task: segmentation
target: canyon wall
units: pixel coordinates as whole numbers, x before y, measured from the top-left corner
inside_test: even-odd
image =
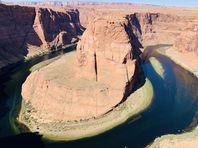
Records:
[[[80,15],[80,19],[84,27],[87,27],[90,22],[91,24],[93,20],[106,17],[112,18],[117,17],[125,17],[127,16],[130,21],[132,25],[138,28],[136,35],[138,35],[140,41],[144,47],[151,45],[160,44],[174,44],[174,43],[176,39],[181,33],[186,32],[190,25],[191,26],[198,24],[198,21],[197,16],[191,15],[188,14],[192,11],[189,10],[187,14],[184,10],[177,9],[173,10],[170,8],[149,8],[145,9],[144,7],[140,8],[141,9],[127,7],[125,8],[121,6],[119,7],[121,8],[113,7],[113,6],[108,9],[99,6],[95,8],[89,8],[85,9],[84,7],[80,8],[79,7]]]
[[[179,35],[187,30],[189,26],[193,26],[193,24],[197,24],[198,20],[194,17],[180,16],[172,14],[154,13],[134,13],[130,15],[127,15],[128,20],[129,20],[132,27],[135,32],[134,34],[138,37],[140,44],[141,42],[144,47],[151,45],[162,44],[174,44],[174,43]]]
[[[186,30],[187,26],[192,25],[197,23],[197,19],[194,17],[170,14],[156,13],[158,12],[146,13],[144,12],[136,13],[132,9],[127,10],[122,8],[117,8],[110,7],[109,9],[101,8],[100,7],[96,9],[92,8],[79,8],[79,11],[75,9],[67,8],[66,10],[62,9],[54,8],[41,8],[7,5],[0,4],[0,34],[1,32],[0,41],[0,68],[23,59],[26,56],[32,56],[46,50],[50,49],[52,50],[67,44],[77,41],[79,36],[83,33],[85,27],[94,20],[101,18],[114,18],[115,16],[121,18],[127,18],[136,37],[137,36],[139,41],[144,47],[149,45],[158,44],[173,44],[179,35]],[[81,21],[84,27],[82,27],[80,23]]]
[[[78,40],[78,36],[82,34],[83,30],[80,24],[79,18],[79,14],[78,10],[73,10],[73,9],[65,11],[53,11],[52,9],[42,8],[27,7],[17,6],[9,6],[0,4],[0,34],[1,32],[0,41],[0,68],[23,59],[26,56],[31,56],[37,54],[43,50],[52,50],[58,47],[74,42]]]

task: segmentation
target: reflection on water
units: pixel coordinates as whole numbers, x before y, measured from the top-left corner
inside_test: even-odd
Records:
[[[76,148],[83,147],[106,148],[143,147],[154,140],[157,137],[166,134],[183,132],[181,131],[186,128],[190,125],[197,110],[198,92],[198,80],[191,74],[183,69],[179,66],[175,64],[167,58],[161,55],[157,54],[153,54],[161,63],[165,71],[163,80],[158,75],[154,70],[152,66],[149,62],[145,62],[142,66],[144,70],[146,76],[152,83],[154,90],[154,100],[150,108],[142,114],[140,118],[133,122],[128,121],[127,123],[101,135],[91,138],[81,140],[73,142],[51,142],[45,141],[47,147],[61,147]],[[7,111],[11,107],[8,100],[12,100],[15,93],[13,88],[18,84],[20,85],[25,79],[28,74],[27,69],[29,69],[30,65],[34,65],[36,63],[45,59],[43,56],[43,59],[37,60],[35,62],[29,63],[27,67],[24,68],[24,65],[17,69],[17,67],[10,75],[10,71],[5,77],[5,81],[1,76],[1,78],[4,84],[0,86],[1,87],[5,88],[10,85],[10,80],[13,80],[12,88],[6,91],[2,91],[0,95],[1,110]],[[10,123],[6,120],[2,118],[6,115],[2,113],[0,121],[0,137],[7,135],[5,133],[14,134],[13,130],[7,125]],[[23,67],[24,71],[19,68]],[[52,57],[49,56],[47,59]],[[2,125],[2,120],[4,122]],[[1,130],[5,128],[6,130]],[[9,92],[9,94],[5,92]]]

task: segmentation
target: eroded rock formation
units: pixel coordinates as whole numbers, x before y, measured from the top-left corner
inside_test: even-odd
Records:
[[[166,37],[170,38],[164,42],[168,43],[173,43],[175,35],[182,31],[180,27],[176,27],[175,33],[167,31],[167,27],[173,27],[174,22],[179,22],[179,17],[156,13],[136,13],[125,16],[117,16],[113,18],[107,15],[101,18],[96,18],[88,25],[86,30],[78,43],[76,55],[72,54],[70,57],[66,56],[44,68],[31,74],[23,85],[23,90],[22,94],[26,103],[31,102],[34,108],[38,111],[39,115],[46,114],[39,118],[44,119],[58,120],[62,119],[67,120],[76,120],[85,119],[98,116],[106,113],[128,97],[134,89],[134,85],[139,79],[135,76],[140,73],[138,69],[138,60],[141,56],[140,48],[143,48],[142,44],[146,45],[150,40],[151,44],[163,42]],[[162,25],[170,23],[168,22],[172,22],[172,24],[163,28]],[[55,92],[46,91],[53,89]],[[51,109],[56,111],[51,113]],[[158,30],[160,25],[162,29]],[[49,105],[53,103],[53,107]],[[67,63],[68,58],[70,62]],[[31,85],[36,83],[38,85]]]
[[[22,93],[25,103],[31,102],[31,104],[36,110],[40,119],[47,120],[77,120],[97,117],[109,111],[129,96],[133,91],[135,83],[134,79],[135,67],[140,55],[139,46],[135,45],[135,36],[131,27],[129,19],[126,17],[124,18],[119,18],[111,19],[107,18],[94,20],[87,28],[78,44],[77,52],[66,55],[59,60],[39,70],[32,73],[28,78],[24,84]]]
[[[54,49],[70,43],[78,39],[78,35],[81,35],[83,29],[80,25],[79,18],[79,14],[78,10],[69,10],[64,12],[58,11],[53,11],[52,9],[42,8],[27,7],[17,6],[9,6],[0,4],[0,34],[1,32],[0,41],[0,68],[9,64],[10,63],[16,62],[23,59],[24,56],[37,54],[40,51],[50,49]]]

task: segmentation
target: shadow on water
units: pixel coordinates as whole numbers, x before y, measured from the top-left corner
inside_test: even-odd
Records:
[[[32,136],[35,142],[36,140],[39,135],[36,135],[29,133],[21,135],[17,135],[12,137],[8,137],[8,136],[13,135],[20,133],[17,129],[18,128],[15,120],[21,107],[21,88],[23,83],[27,77],[30,73],[29,69],[34,65],[45,60],[54,58],[55,57],[59,57],[63,54],[75,50],[76,46],[77,45],[72,45],[74,46],[67,47],[59,51],[53,52],[49,54],[36,57],[30,60],[25,62],[21,61],[15,64],[13,64],[5,68],[1,69],[0,74],[0,90],[1,88],[0,95],[0,138],[3,137],[7,137],[2,139],[4,140],[9,139],[13,140],[18,138],[22,139],[26,137],[27,136],[30,140]],[[20,127],[22,127],[22,132],[26,132],[30,130],[24,125],[20,124]]]
[[[157,137],[166,134],[176,133],[180,133],[184,130],[190,125],[195,114],[197,110],[198,92],[198,83],[197,79],[190,72],[186,71],[179,66],[175,64],[168,58],[158,54],[150,54],[154,56],[159,60],[163,67],[165,71],[164,78],[161,78],[155,71],[151,64],[147,61],[142,65],[145,75],[151,82],[153,86],[154,90],[154,95],[153,102],[149,109],[142,113],[140,118],[133,122],[129,121],[122,125],[112,130],[100,135],[94,137],[71,142],[50,142],[45,140],[45,146],[50,147],[58,147],[77,148],[81,147],[108,148],[138,148],[144,147],[151,142]],[[25,72],[18,67],[18,69],[12,70],[12,74],[8,73],[6,82],[2,79],[5,83],[0,87],[8,87],[8,84],[16,87],[16,83],[18,87],[21,90],[21,85],[25,80],[27,76],[29,71],[26,71],[33,65],[37,63],[42,61],[44,57],[40,59],[35,59],[35,61],[31,61],[24,70],[26,70]],[[1,99],[6,100],[4,97],[7,95],[10,101],[9,97],[14,91],[12,90],[1,92]],[[7,137],[0,141],[10,141],[20,139],[21,135],[11,137]],[[39,146],[43,146],[40,138],[36,137],[35,139],[33,136],[33,140],[36,140],[34,144],[42,144]],[[0,129],[6,127],[8,123],[2,123],[2,119],[0,119]],[[31,138],[31,136],[26,135],[22,135],[23,138]],[[13,83],[6,83],[9,79],[13,80]],[[3,133],[8,132],[13,133],[6,129]],[[2,131],[0,130],[0,136],[3,137]],[[17,71],[20,75],[16,75]],[[20,91],[18,91],[18,95],[20,95]],[[27,143],[28,145],[32,145],[31,143]],[[10,106],[7,107],[10,109]],[[21,76],[21,80],[19,79]],[[13,77],[16,74],[14,78]]]
[[[10,136],[2,138],[0,138],[0,146],[3,148],[3,147],[8,148],[16,147],[23,148],[31,148],[29,147],[36,148],[44,148],[45,146],[41,139],[42,136],[32,133],[25,133],[17,135],[14,136]]]

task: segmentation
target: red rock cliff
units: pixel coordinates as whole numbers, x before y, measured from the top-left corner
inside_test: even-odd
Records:
[[[29,54],[33,55],[37,53],[38,50],[54,49],[63,45],[68,44],[78,39],[78,35],[82,35],[81,34],[83,30],[80,24],[79,19],[79,14],[78,10],[73,10],[73,9],[61,12],[62,11],[55,11],[51,9],[43,8],[26,7],[18,6],[9,6],[0,4],[0,34],[1,32],[0,41],[0,67],[6,66],[10,63],[16,62],[22,59]]]
[[[176,13],[172,14],[174,13],[167,14],[167,12],[165,13],[161,13],[161,11],[147,12],[149,9],[147,11],[143,12],[139,10],[132,10],[122,11],[109,9],[109,10],[105,9],[104,11],[95,9],[82,9],[81,7],[80,12],[80,16],[82,24],[86,27],[88,27],[88,24],[93,22],[92,21],[96,18],[101,18],[109,16],[110,18],[114,18],[115,16],[124,17],[127,15],[127,17],[129,20],[136,36],[139,38],[141,43],[145,46],[159,44],[173,44],[178,35],[180,35],[181,32],[185,32],[186,29],[189,24],[196,24],[198,23],[196,17],[179,15]]]

